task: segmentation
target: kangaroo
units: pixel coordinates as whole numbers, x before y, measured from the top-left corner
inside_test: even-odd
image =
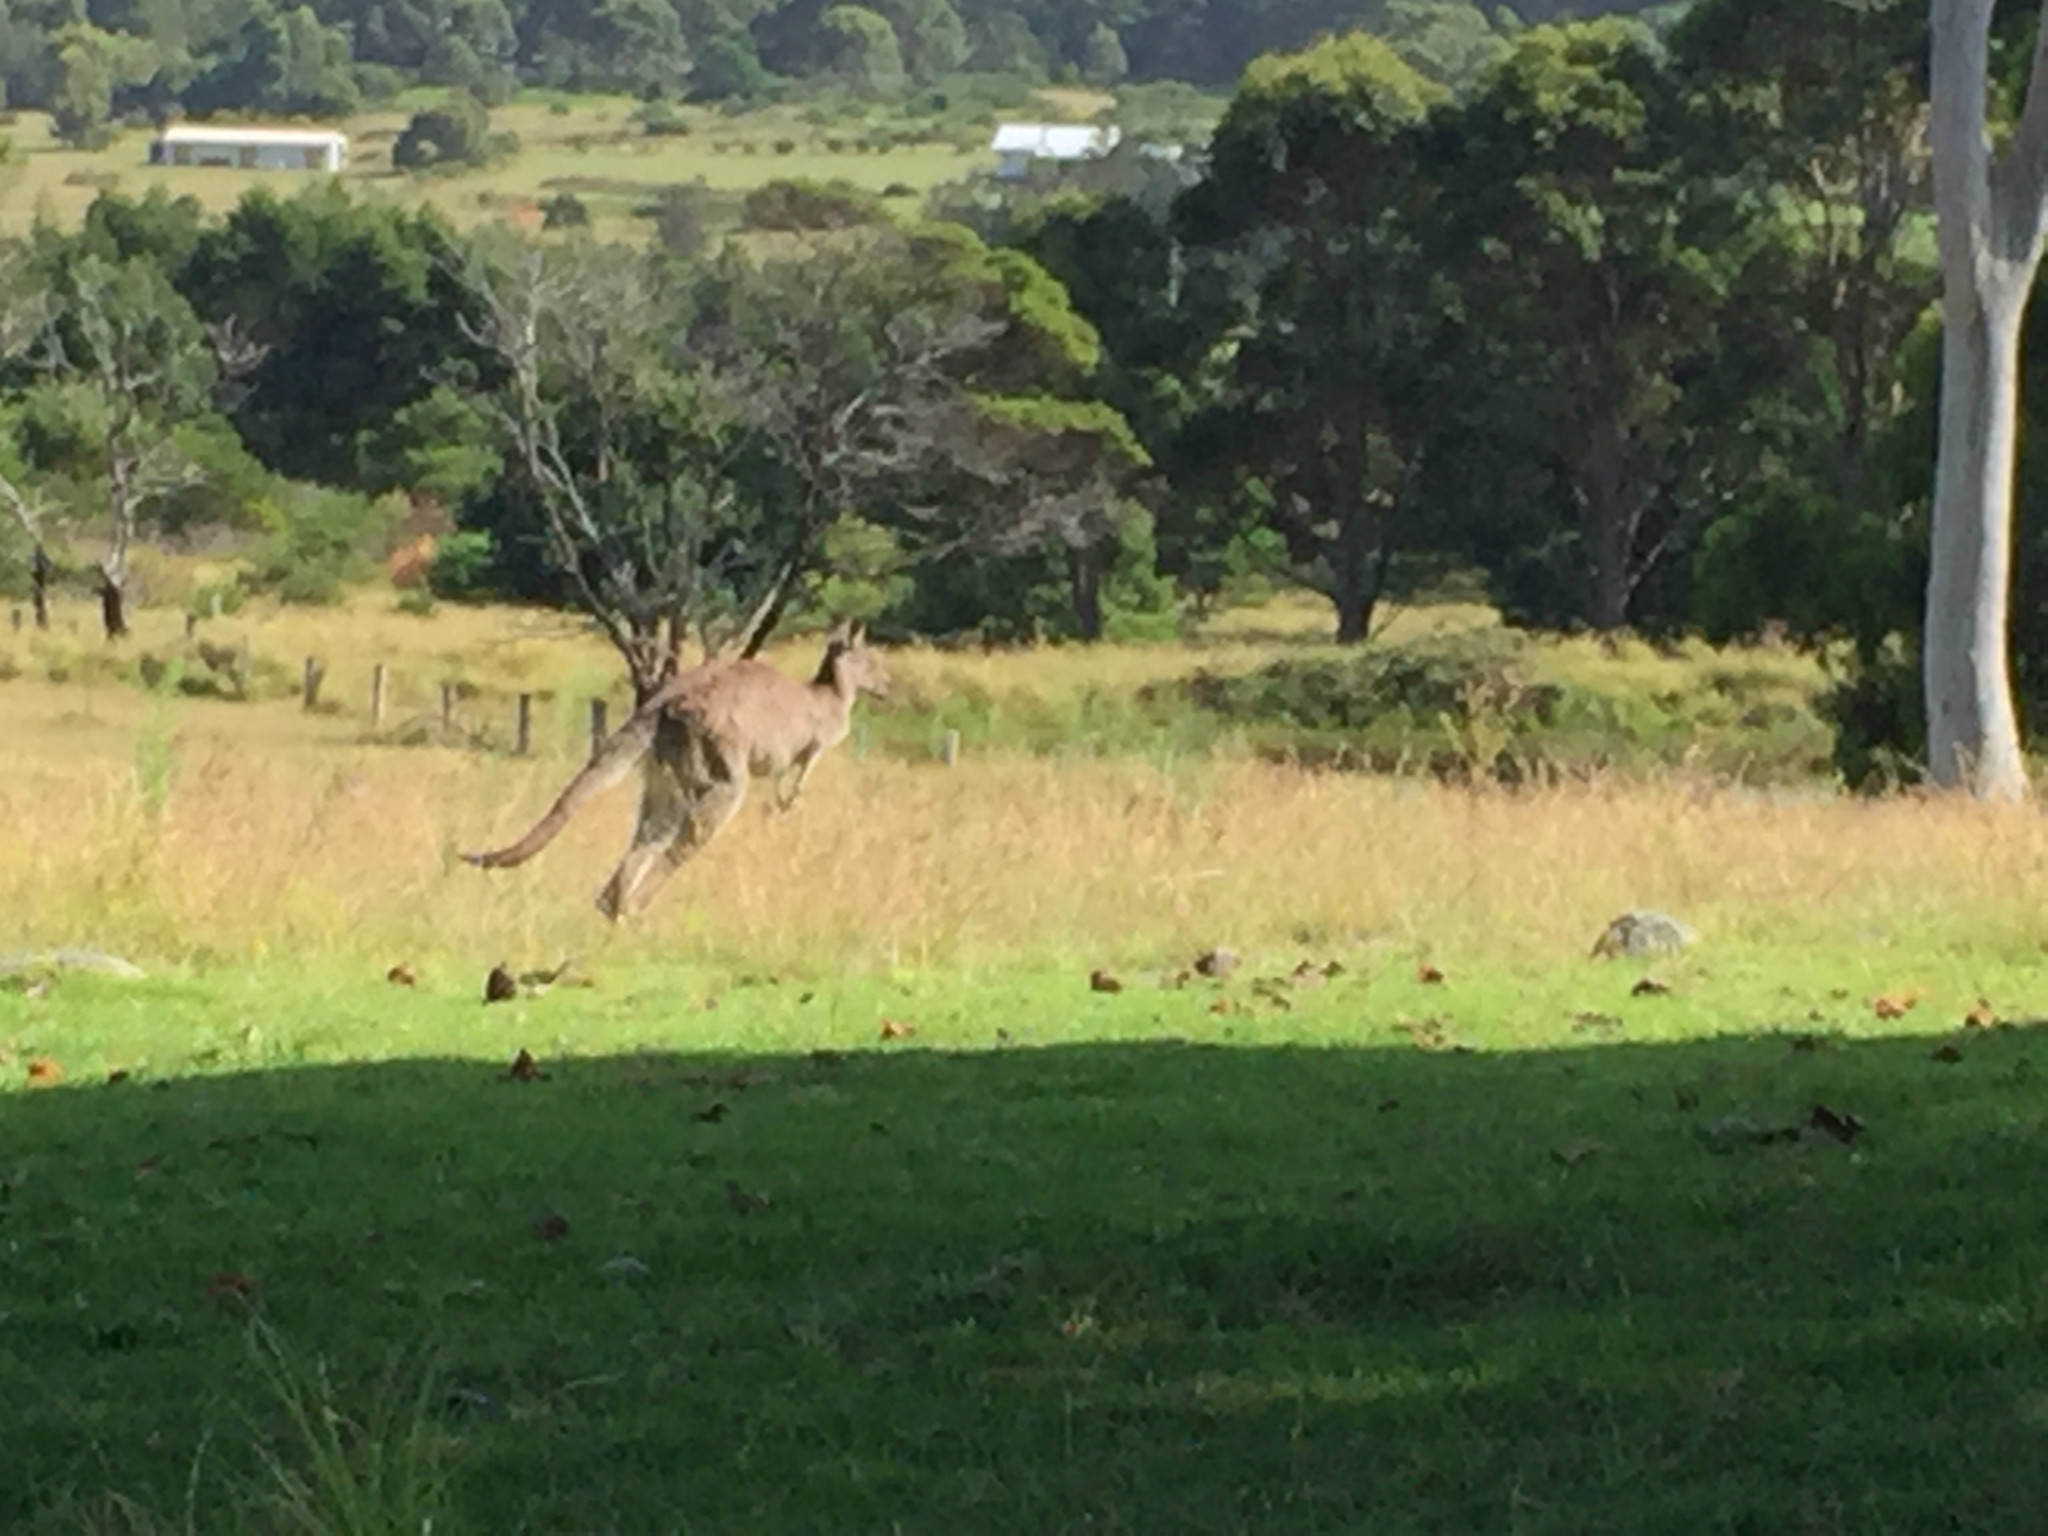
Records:
[[[726,825],[743,805],[751,777],[770,778],[778,812],[792,809],[817,758],[848,735],[853,707],[861,693],[886,698],[890,680],[878,654],[869,649],[860,626],[835,628],[813,682],[801,684],[769,665],[749,659],[710,662],[678,674],[643,703],[600,747],[534,827],[518,841],[497,851],[462,855],[467,862],[485,869],[517,867],[543,850],[586,802],[616,784],[646,758],[641,803],[631,845],[596,900],[599,911],[614,923],[645,908],[657,890]]]

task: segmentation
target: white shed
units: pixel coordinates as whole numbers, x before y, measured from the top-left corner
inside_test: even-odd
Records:
[[[348,135],[335,130],[274,128],[228,125],[217,126],[180,124],[163,129],[150,143],[149,163],[158,165],[235,167],[245,169],[281,169],[338,172],[347,165]]]
[[[996,174],[999,179],[1018,180],[1027,177],[1034,162],[1042,160],[1064,163],[1096,159],[1108,154],[1120,140],[1120,130],[1115,127],[1005,123],[998,126],[990,147],[998,158]]]

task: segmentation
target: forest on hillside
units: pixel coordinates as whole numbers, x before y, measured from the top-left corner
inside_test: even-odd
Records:
[[[1577,13],[1643,10],[1642,0],[1521,0],[1484,10],[1466,0],[876,0],[871,6],[822,0],[310,0],[0,0],[0,79],[7,106],[52,109],[75,140],[112,115],[245,112],[335,116],[414,84],[454,86],[491,103],[522,86],[729,101],[756,101],[803,83],[839,82],[882,95],[963,72],[1112,84],[1127,78],[1227,86],[1252,58],[1348,30],[1437,35],[1459,46]]]

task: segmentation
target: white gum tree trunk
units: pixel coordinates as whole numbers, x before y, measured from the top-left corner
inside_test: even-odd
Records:
[[[1987,131],[1987,68],[1993,0],[1931,0],[1931,151],[1942,275],[1944,335],[1939,431],[1924,642],[1924,682],[1930,770],[1936,783],[1986,799],[2017,800],[2029,793],[2010,685],[2008,627],[2021,326],[2048,225],[2048,26],[2041,30],[2020,122],[2004,152],[1994,157]]]

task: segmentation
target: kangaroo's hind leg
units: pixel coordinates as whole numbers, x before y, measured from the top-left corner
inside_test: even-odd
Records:
[[[636,892],[690,819],[695,799],[704,787],[688,771],[687,729],[683,721],[665,716],[658,723],[649,755],[643,760],[640,806],[630,845],[595,902],[600,912],[615,923],[632,910]]]
[[[745,764],[736,775],[721,753],[686,719],[664,719],[647,763],[640,813],[631,846],[598,899],[598,909],[614,922],[643,910],[665,881],[732,818],[745,798]]]

